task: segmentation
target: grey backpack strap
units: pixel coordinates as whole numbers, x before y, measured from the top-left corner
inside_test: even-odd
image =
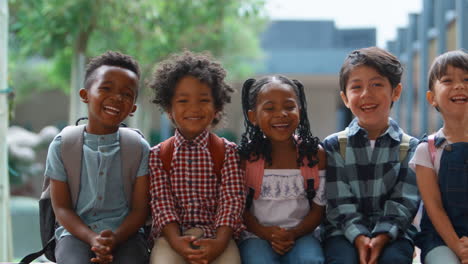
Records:
[[[348,133],[347,127],[346,129],[341,131],[337,133],[338,138],[339,146],[340,153],[343,159],[344,161],[346,157],[346,149],[348,137],[347,136],[347,131]]]
[[[399,155],[399,160],[400,164],[406,157],[410,146],[410,141],[411,137],[408,135],[404,133],[402,133],[402,137],[400,142]]]
[[[121,127],[119,130],[120,134],[120,141],[122,168],[122,173],[124,189],[127,201],[131,208],[131,200],[134,180],[135,180],[141,161],[142,156],[142,152],[141,141],[142,135],[134,129]]]
[[[63,129],[61,133],[61,156],[67,177],[67,179],[73,205],[75,207],[77,203],[80,187],[81,167],[82,163],[83,143],[83,136],[85,125],[81,125],[77,126],[68,126]]]

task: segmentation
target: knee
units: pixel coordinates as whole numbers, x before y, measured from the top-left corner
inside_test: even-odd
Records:
[[[323,264],[325,263],[325,259],[323,255],[317,255],[313,256],[310,255],[299,258],[298,262],[295,263],[306,264]]]
[[[378,263],[381,264],[396,264],[394,263],[408,264],[412,263],[413,259],[405,255],[399,254],[393,254],[389,255],[382,256],[379,259]]]

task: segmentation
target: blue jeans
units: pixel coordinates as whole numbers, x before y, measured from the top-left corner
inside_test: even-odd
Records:
[[[96,255],[91,250],[91,246],[75,237],[71,235],[59,238],[55,250],[56,264],[76,264],[91,263],[90,259]],[[147,243],[142,234],[136,234],[115,248],[113,254],[114,260],[110,263],[115,264],[126,264],[130,263],[135,264],[147,264],[149,257]]]
[[[356,248],[343,236],[332,236],[334,237],[327,238],[324,243],[324,251],[326,258],[326,264],[359,264],[359,258]],[[382,251],[378,261],[379,264],[411,264],[413,260],[414,247],[411,242],[404,238],[400,238],[386,245]]]
[[[275,252],[268,241],[258,238],[252,238],[242,241],[239,246],[240,253],[243,264],[288,264],[320,264],[324,263],[324,258],[322,249],[319,241],[311,234],[303,236],[296,240],[292,249],[284,255],[281,255]]]

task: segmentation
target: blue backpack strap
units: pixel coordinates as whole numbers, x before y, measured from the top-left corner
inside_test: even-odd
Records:
[[[141,140],[142,136],[137,130],[129,128],[122,127],[119,128],[120,138],[120,149],[122,165],[122,176],[124,189],[127,201],[130,208],[131,204],[131,201],[134,181],[137,175],[138,170],[141,162],[142,154]]]
[[[72,203],[75,208],[77,203],[80,188],[81,166],[82,162],[83,146],[83,136],[85,125],[80,125],[78,126],[68,126],[63,129],[60,134],[61,136],[61,156],[65,171],[67,175],[67,181],[69,186]]]

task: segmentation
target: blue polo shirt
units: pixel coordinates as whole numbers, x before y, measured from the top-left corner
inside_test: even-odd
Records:
[[[122,176],[122,165],[120,151],[119,131],[115,133],[106,135],[95,135],[84,132],[83,155],[81,169],[80,190],[77,203],[75,210],[77,214],[94,232],[98,233],[106,229],[115,231],[121,224],[129,212],[129,206],[125,195]],[[67,177],[61,157],[61,137],[59,134],[52,142],[49,147],[46,164],[45,176],[58,181],[67,182]],[[136,176],[140,177],[148,174],[148,165],[149,145],[142,137],[141,141],[142,151],[142,159]],[[63,236],[71,235],[66,229],[61,226],[56,230],[55,235],[57,239]]]

